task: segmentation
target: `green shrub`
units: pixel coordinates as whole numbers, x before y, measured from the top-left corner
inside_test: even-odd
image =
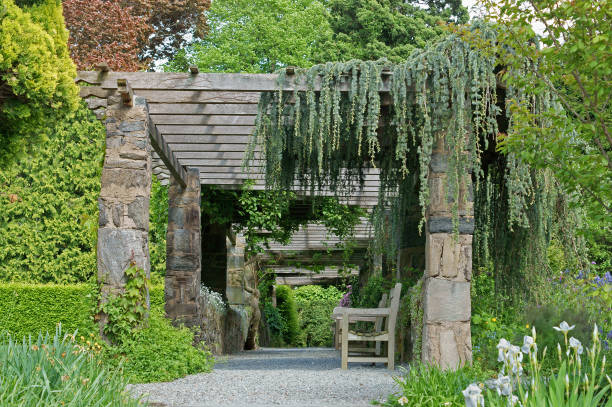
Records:
[[[343,295],[336,287],[332,286],[325,288],[318,286],[311,285],[299,287],[293,290],[299,318],[301,334],[299,340],[301,346],[333,346],[333,334],[330,328],[331,324],[331,315],[334,309],[338,304]]]
[[[76,73],[74,64],[70,58],[67,42],[68,36],[62,13],[61,1],[56,0],[32,1],[19,1],[23,8],[16,6],[12,0],[0,0],[0,167],[9,167],[15,158],[31,150],[32,146],[44,142],[48,133],[48,123],[64,118],[75,110],[79,101],[79,92],[74,80]]]
[[[64,336],[59,326],[53,337],[39,335],[37,340],[16,341],[6,334],[0,335],[0,407],[19,406],[24,407],[47,406],[64,406],[68,407],[97,406],[124,407],[144,405],[133,398],[124,390],[127,382],[120,373],[101,364],[98,356],[77,344],[68,335]]]
[[[8,283],[10,284],[0,284],[0,332],[7,331],[14,338],[26,337],[30,335],[35,338],[41,333],[54,332],[57,324],[61,323],[65,331],[72,332],[76,330],[85,334],[97,330],[91,317],[96,296],[92,285],[82,284],[69,285]]]
[[[48,140],[35,149],[32,154],[16,162],[5,169],[0,169],[0,282],[55,283],[77,283],[86,282],[95,277],[96,269],[96,248],[98,220],[97,198],[99,194],[101,166],[104,155],[104,125],[83,105],[74,116],[53,124]]]
[[[193,347],[194,333],[187,328],[174,328],[170,321],[164,317],[163,308],[156,306],[151,308],[148,326],[135,332],[132,337],[117,346],[105,348],[105,360],[109,365],[117,367],[121,365],[125,376],[133,383],[141,383],[161,381],[170,381],[191,374],[211,371],[214,364],[214,360],[210,352],[202,347]]]
[[[298,341],[300,334],[300,328],[299,319],[296,302],[294,297],[293,290],[287,286],[281,285],[276,287],[277,306],[280,314],[285,322],[284,330],[283,330],[282,335],[284,342],[289,345],[296,346],[298,345]]]

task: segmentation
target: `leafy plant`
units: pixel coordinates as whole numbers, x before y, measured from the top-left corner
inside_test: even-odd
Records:
[[[540,359],[545,357],[547,350],[554,354],[555,350],[538,347],[535,327],[532,332],[532,336],[523,336],[523,347],[514,346],[503,338],[498,344],[499,360],[504,365],[497,379],[488,381],[487,385],[491,390],[486,391],[487,405],[494,406],[522,405],[526,407],[549,406],[561,407],[568,406],[612,406],[612,380],[605,373],[605,361],[601,359],[601,344],[597,327],[593,330],[591,347],[587,348],[585,365],[582,364],[583,347],[582,342],[573,337],[567,338],[574,327],[563,321],[554,330],[562,332],[564,339],[564,351],[559,343],[556,348],[558,364],[552,375],[543,374]],[[472,384],[463,392],[467,406],[475,406],[479,403],[484,404],[484,400],[479,387]],[[523,364],[523,354],[528,360]]]
[[[194,333],[187,328],[175,328],[164,316],[163,306],[152,307],[147,326],[134,332],[122,342],[114,346],[107,346],[104,351],[104,361],[111,366],[121,367],[124,375],[132,383],[143,383],[175,380],[186,375],[211,371],[214,364],[214,359],[209,351],[202,345],[193,346]]]
[[[377,404],[384,406],[401,406],[420,407],[441,406],[464,407],[463,398],[460,393],[467,385],[485,374],[479,367],[462,367],[456,370],[442,370],[438,367],[425,365],[417,362],[400,376],[394,378],[400,389],[400,393],[390,395],[386,401]]]
[[[95,252],[98,222],[97,199],[100,188],[100,178],[104,149],[105,130],[103,125],[83,104],[72,117],[63,117],[61,121],[48,120],[50,129],[46,142],[32,148],[32,154],[14,161],[8,168],[0,168],[0,282],[51,283],[84,283],[95,277],[96,265]]]
[[[125,271],[126,283],[122,293],[115,295],[111,295],[107,298],[103,299],[101,306],[101,310],[108,318],[107,322],[104,326],[104,333],[108,336],[111,341],[119,343],[124,342],[134,335],[137,328],[141,327],[147,313],[147,294],[149,283],[145,271],[132,262],[131,266]]]
[[[100,357],[75,341],[76,332],[72,335],[64,335],[59,324],[53,336],[40,334],[36,340],[26,339],[15,341],[13,337],[5,334],[0,335],[0,406],[21,406],[25,407],[46,406],[65,406],[69,407],[96,406],[129,407],[145,405],[132,397],[125,388],[127,381],[121,373],[115,369],[110,369],[102,363]]]

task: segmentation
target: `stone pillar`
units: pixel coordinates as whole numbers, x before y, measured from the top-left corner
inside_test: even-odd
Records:
[[[124,271],[133,263],[146,271],[149,277],[150,267],[148,241],[149,219],[149,205],[151,186],[151,148],[147,129],[148,117],[148,108],[144,98],[134,97],[133,108],[117,103],[110,105],[106,111],[106,150],[101,179],[101,189],[98,202],[99,212],[99,223],[97,249],[98,280],[101,284],[102,301],[110,294],[120,293],[126,283]],[[107,319],[102,314],[100,324],[102,329]]]
[[[246,241],[243,235],[237,233],[234,244],[228,237],[226,241],[227,253],[227,270],[226,293],[228,304],[233,305],[244,305],[248,302],[245,296],[244,276],[245,268],[245,253]]]
[[[170,178],[167,241],[167,252],[165,286],[165,308],[168,318],[172,319],[174,323],[189,326],[198,326],[200,318],[201,247],[200,198],[201,191],[199,169],[195,168],[188,168],[187,173],[186,185],[184,189],[172,177]]]
[[[470,326],[471,312],[470,289],[472,270],[472,238],[474,227],[471,176],[467,172],[462,180],[459,195],[459,235],[454,235],[451,208],[454,198],[446,183],[447,160],[440,142],[432,157],[429,176],[430,202],[427,212],[427,226],[425,240],[425,279],[423,289],[424,319],[423,323],[422,362],[436,364],[445,369],[455,369],[459,366],[471,363],[472,355]]]

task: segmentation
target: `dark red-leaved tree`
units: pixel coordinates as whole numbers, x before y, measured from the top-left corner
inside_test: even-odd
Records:
[[[106,62],[112,70],[136,71],[141,69],[147,64],[139,58],[142,48],[152,30],[145,16],[134,16],[132,8],[122,6],[119,2],[103,0],[64,0],[63,5],[66,25],[70,33],[69,42],[71,56],[79,69],[92,69],[97,63]]]
[[[90,69],[98,63],[106,62],[112,70],[134,71],[145,68],[153,61],[171,57],[188,41],[193,38],[202,38],[207,29],[205,12],[210,5],[210,0],[64,0],[63,5],[66,25],[70,33],[70,48],[72,57],[79,69]]]

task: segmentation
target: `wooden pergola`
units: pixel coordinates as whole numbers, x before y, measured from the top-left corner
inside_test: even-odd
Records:
[[[208,185],[236,189],[248,179],[255,180],[255,189],[264,189],[264,166],[255,166],[246,171],[242,168],[244,155],[253,131],[261,92],[279,91],[276,74],[242,74],[200,73],[193,67],[190,73],[112,72],[102,65],[98,71],[79,72],[76,81],[81,87],[81,95],[107,128],[106,149],[99,202],[100,215],[98,234],[98,274],[104,296],[123,289],[125,282],[124,271],[131,262],[149,272],[148,233],[148,214],[152,173],[169,186],[166,283],[165,287],[166,313],[173,320],[196,326],[201,325],[200,282],[202,266],[201,238],[200,206],[201,186]],[[451,368],[471,362],[470,315],[470,286],[472,262],[473,203],[469,201],[460,207],[459,236],[453,236],[451,205],[445,192],[448,150],[440,139],[434,147],[428,178],[431,199],[427,209],[427,226],[424,237],[412,248],[424,258],[425,272],[423,287],[423,361]],[[366,174],[364,187],[350,195],[343,203],[370,208],[376,205],[379,188],[379,174],[373,170]],[[295,241],[307,249],[318,246],[326,239],[324,231],[306,228]],[[231,275],[228,267],[228,300],[241,301],[242,290],[240,277]],[[379,92],[382,104],[391,104],[389,72],[383,72]],[[289,69],[283,91],[293,91],[297,82]],[[244,265],[244,248],[236,244],[231,254]],[[367,244],[367,219],[358,228]],[[349,77],[340,90],[349,91]],[[296,192],[307,195],[299,185],[295,185]]]
[[[261,92],[278,90],[277,74],[246,74],[198,73],[196,69],[191,73],[79,71],[76,81],[82,85],[81,97],[87,99],[93,108],[122,90],[147,99],[150,121],[149,128],[151,143],[155,151],[153,157],[153,171],[162,182],[167,184],[170,175],[176,177],[179,182],[184,183],[186,167],[199,168],[201,184],[233,189],[239,188],[247,179],[255,180],[255,190],[265,188],[262,167],[252,167],[248,173],[242,169],[246,148],[253,133],[258,104]],[[364,188],[359,190],[345,203],[370,208],[376,205],[379,187],[378,171],[373,170],[365,178]]]

